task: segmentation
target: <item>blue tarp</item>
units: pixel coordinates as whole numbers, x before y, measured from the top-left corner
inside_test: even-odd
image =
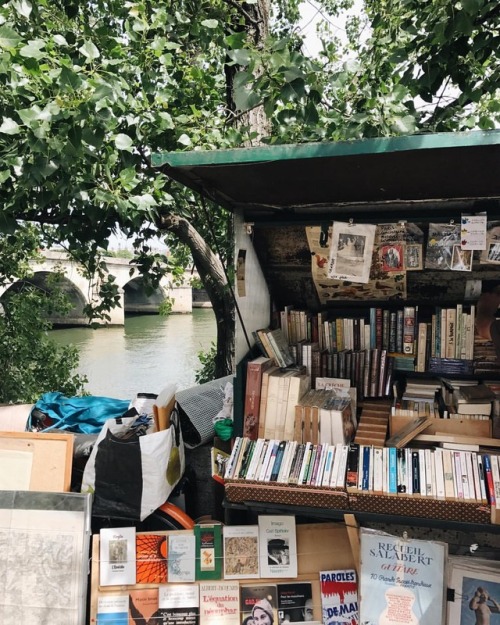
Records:
[[[106,420],[123,416],[131,403],[127,400],[123,400],[106,397],[95,396],[65,397],[61,392],[50,392],[42,395],[33,408],[30,415],[30,422],[34,409],[44,413],[50,420],[50,424],[43,431],[55,429],[78,433],[91,434],[100,432]]]

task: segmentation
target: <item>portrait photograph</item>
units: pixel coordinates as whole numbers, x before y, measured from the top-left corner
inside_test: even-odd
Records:
[[[477,565],[472,558],[467,558],[471,563],[462,563],[465,558],[461,558],[461,563],[457,565],[451,565],[450,581],[449,586],[454,592],[454,601],[448,602],[448,612],[447,625],[493,625],[500,622],[500,569],[496,570],[491,564],[482,566]]]
[[[452,264],[451,269],[454,271],[471,271],[472,267],[472,251],[462,249],[460,245],[453,245]]]

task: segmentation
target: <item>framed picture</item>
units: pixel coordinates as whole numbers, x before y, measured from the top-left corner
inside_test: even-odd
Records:
[[[380,252],[383,271],[392,272],[397,271],[399,272],[404,270],[404,250],[402,244],[381,245]]]
[[[422,244],[415,243],[417,244],[406,244],[405,249],[405,268],[407,271],[416,270],[421,270],[423,267],[422,248]]]
[[[458,558],[456,562],[450,557],[449,586],[453,593],[455,599],[448,602],[447,625],[477,625],[477,623],[492,623],[496,621],[490,618],[492,614],[500,614],[500,568],[493,567],[493,562],[482,560],[475,562],[475,558]]]

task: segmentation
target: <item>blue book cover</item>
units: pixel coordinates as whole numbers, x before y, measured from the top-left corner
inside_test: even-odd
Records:
[[[389,493],[397,493],[397,447],[388,447],[388,474],[389,478],[388,483],[388,489]]]
[[[370,473],[370,451],[371,447],[367,444],[363,449],[362,477],[362,490],[368,490],[370,481],[369,479]]]

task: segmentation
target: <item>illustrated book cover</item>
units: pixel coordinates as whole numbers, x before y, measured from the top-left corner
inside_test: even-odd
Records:
[[[128,625],[142,625],[149,622],[156,623],[155,619],[158,615],[159,600],[157,588],[138,589],[130,590],[128,597]]]
[[[222,525],[217,523],[203,524],[201,523],[194,526],[194,530],[196,551],[195,553],[196,561],[196,580],[219,580],[222,576]]]
[[[200,625],[240,625],[240,590],[238,581],[203,581],[199,583],[200,603]]]
[[[314,616],[312,593],[312,586],[311,582],[291,582],[289,583],[278,583],[277,588],[278,624],[283,625],[290,623],[310,622]]]
[[[156,620],[152,622],[162,625],[199,625],[199,589],[197,584],[164,584],[159,587],[159,606]]]
[[[361,530],[360,578],[360,622],[366,625],[378,625],[384,623],[395,625],[433,625],[444,622],[447,544],[438,542],[404,538]]]
[[[136,583],[136,535],[134,527],[122,527],[118,528],[102,528],[100,531],[100,586],[117,585],[132,585]]]
[[[173,534],[168,536],[168,582],[191,582],[195,581],[195,538],[194,534],[187,535],[181,534]]]
[[[241,625],[255,625],[255,623],[278,623],[277,602],[277,585],[264,583],[262,584],[242,584],[240,587],[240,613]]]
[[[359,621],[358,596],[358,586],[356,573],[354,569],[339,569],[333,570],[320,571],[319,575],[320,579],[320,588],[322,611],[322,621],[324,625],[358,625]]]
[[[224,579],[232,579],[259,578],[259,529],[257,525],[251,525],[249,526],[223,526],[223,533]]]
[[[260,568],[261,577],[268,578],[292,578],[297,577],[297,554],[295,517],[291,515],[258,515]]]
[[[136,584],[163,584],[167,583],[167,558],[168,544],[166,535],[158,534],[136,534]]]

